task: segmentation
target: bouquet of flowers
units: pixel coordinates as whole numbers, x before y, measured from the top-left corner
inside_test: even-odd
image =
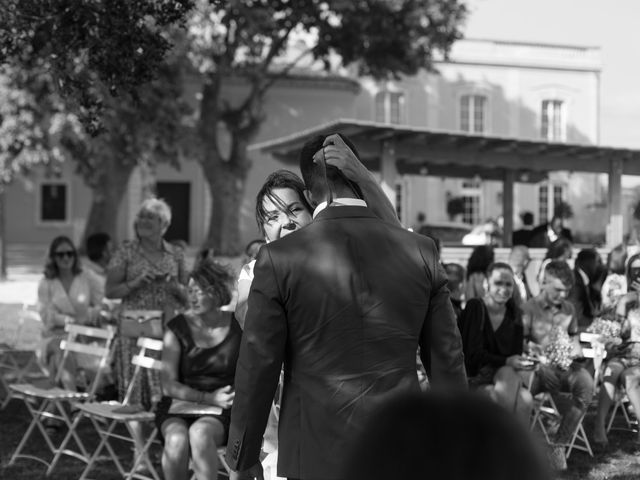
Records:
[[[574,348],[570,338],[567,332],[559,326],[554,326],[549,334],[550,341],[544,349],[543,353],[549,364],[557,367],[563,370],[567,370],[573,361]]]
[[[592,323],[586,330],[589,333],[593,333],[601,336],[601,342],[604,344],[615,344],[620,343],[621,325],[619,322],[598,317]]]

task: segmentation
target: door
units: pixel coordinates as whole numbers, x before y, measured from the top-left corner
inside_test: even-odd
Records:
[[[190,239],[189,235],[190,229],[190,188],[191,186],[189,182],[157,182],[156,186],[156,190],[158,198],[165,200],[171,208],[172,214],[172,221],[164,237],[168,241],[180,240],[189,243]]]

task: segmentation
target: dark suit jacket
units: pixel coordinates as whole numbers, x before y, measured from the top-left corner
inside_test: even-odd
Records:
[[[529,242],[532,234],[533,229],[520,229],[512,232],[512,246],[518,245],[522,245],[529,246]]]
[[[337,479],[350,449],[350,443],[382,402],[399,393],[419,391],[415,355],[420,344],[424,363],[431,363],[431,385],[452,384],[465,389],[467,385],[460,337],[446,286],[447,278],[439,262],[433,240],[379,220],[366,207],[334,206],[323,210],[309,226],[261,248],[255,267],[235,383],[235,393],[226,458],[233,469],[245,470],[257,462],[263,435],[281,367],[284,361],[284,386],[279,422],[278,475],[303,479]]]
[[[529,247],[534,248],[548,248],[552,242],[549,239],[547,234],[548,228],[548,223],[544,223],[536,227],[531,231],[531,235],[529,239]],[[571,230],[563,227],[559,236],[565,238],[573,243],[573,239],[572,235]]]

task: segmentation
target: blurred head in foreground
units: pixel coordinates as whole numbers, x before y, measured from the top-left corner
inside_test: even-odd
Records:
[[[344,476],[350,480],[382,480],[419,478],[445,480],[546,480],[551,478],[547,470],[545,458],[525,427],[520,424],[515,416],[506,414],[504,409],[487,398],[470,392],[444,392],[430,391],[425,394],[415,394],[399,397],[389,402],[375,415],[356,442]]]

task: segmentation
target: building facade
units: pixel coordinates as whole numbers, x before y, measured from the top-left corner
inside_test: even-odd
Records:
[[[461,40],[455,44],[448,61],[438,61],[435,65],[439,73],[423,73],[397,81],[377,82],[369,78],[339,77],[310,72],[278,83],[268,93],[266,106],[267,118],[256,141],[273,139],[340,118],[367,120],[447,131],[543,141],[595,145],[599,143],[599,78],[601,66],[600,53],[598,48],[530,44],[484,40]],[[73,172],[73,165],[66,164],[58,178],[48,178],[38,173],[29,182],[16,182],[7,193],[7,243],[47,244],[55,235],[66,234],[79,241],[90,204],[91,192]],[[406,175],[399,180],[395,192],[399,213],[404,224],[411,225],[419,211],[426,214],[428,223],[440,223],[454,220],[473,225],[502,215],[502,183],[476,177],[463,179],[433,177],[426,170],[418,175]],[[204,242],[212,199],[197,161],[184,161],[179,171],[162,164],[152,172],[136,170],[120,206],[117,235],[119,240],[131,238],[133,218],[151,176],[156,185],[158,195],[167,199],[174,210],[173,236],[197,247]],[[601,210],[606,213],[606,180],[597,175],[577,172],[557,172],[537,183],[522,177],[515,187],[514,216],[524,211],[532,211],[536,224],[549,220],[556,205],[562,201],[569,203],[576,214],[569,224],[578,238],[588,242],[604,237],[606,215],[595,215]],[[247,180],[245,196],[238,214],[244,244],[259,235],[254,219],[255,195],[268,174],[285,165],[253,149],[250,153],[253,164]],[[447,213],[447,202],[460,197],[464,210],[453,219]],[[232,99],[242,94],[242,85],[226,86],[225,96]],[[187,89],[196,105],[198,88],[196,84]]]

